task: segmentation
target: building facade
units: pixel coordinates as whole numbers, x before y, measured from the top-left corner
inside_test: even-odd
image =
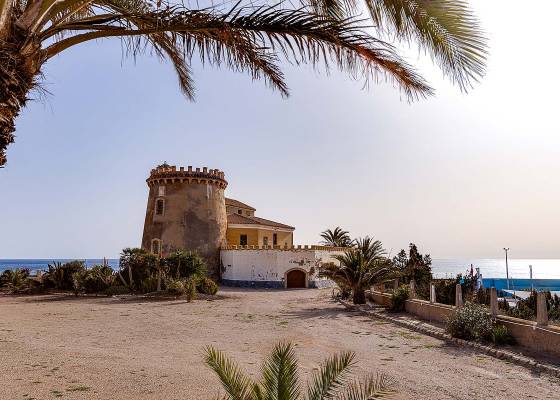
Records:
[[[256,209],[240,201],[225,197],[226,182],[224,172],[216,169],[171,166],[164,164],[151,170],[147,182],[149,190],[141,248],[163,257],[177,250],[196,250],[207,262],[211,276],[222,279],[224,284],[257,287],[324,287],[332,283],[318,278],[316,272],[320,263],[332,261],[332,255],[343,250],[318,246],[293,247],[293,237],[295,227],[256,216]]]

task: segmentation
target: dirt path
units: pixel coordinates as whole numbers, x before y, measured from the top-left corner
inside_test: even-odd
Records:
[[[297,352],[303,371],[307,374],[328,355],[341,350],[354,350],[358,357],[357,374],[375,371],[385,372],[397,380],[401,399],[559,399],[560,381],[537,375],[524,368],[465,349],[447,346],[444,342],[353,313],[330,301],[328,290],[248,291],[227,289],[222,291],[223,298],[215,301],[199,301],[189,304],[182,301],[149,302],[143,301],[124,301],[116,298],[24,297],[0,297],[0,399],[13,399],[195,399],[199,400],[215,398],[219,388],[216,378],[203,364],[201,354],[203,347],[210,344],[222,349],[239,361],[248,372],[256,375],[262,358],[279,339],[290,340],[297,344]]]

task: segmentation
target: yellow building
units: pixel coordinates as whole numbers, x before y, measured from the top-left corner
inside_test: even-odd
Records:
[[[228,245],[269,246],[282,247],[280,248],[293,246],[293,232],[295,228],[291,226],[273,221],[254,216],[256,209],[248,205],[237,200],[226,198],[225,201],[227,217],[227,226],[226,237]]]

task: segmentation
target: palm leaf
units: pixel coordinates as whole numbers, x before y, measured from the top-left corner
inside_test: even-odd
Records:
[[[400,39],[417,41],[422,47],[428,51],[446,74],[463,89],[470,85],[484,75],[487,49],[487,40],[481,30],[479,22],[470,9],[466,0],[365,0],[375,24]]]
[[[312,383],[308,386],[307,399],[310,400],[325,400],[334,398],[337,393],[337,391],[344,383],[350,368],[354,363],[355,353],[351,352],[345,352],[339,355],[335,355],[328,359],[321,367],[319,371],[314,373],[312,379]]]
[[[300,394],[300,387],[298,373],[298,364],[293,349],[293,345],[289,343],[278,343],[274,348],[271,354],[264,364],[262,370],[263,379],[261,384],[264,391],[264,397],[268,400],[295,400],[299,398]]]
[[[364,381],[355,381],[349,384],[343,393],[337,397],[337,400],[362,400],[383,399],[392,397],[397,392],[394,388],[394,381],[383,374],[377,374],[366,377]]]
[[[230,400],[249,400],[253,384],[251,382],[234,362],[229,359],[221,352],[215,349],[211,345],[205,348],[205,361],[208,366],[210,366],[218,376],[224,388],[228,395]]]

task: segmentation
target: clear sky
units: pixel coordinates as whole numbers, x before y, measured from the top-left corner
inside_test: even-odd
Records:
[[[394,253],[412,241],[435,258],[476,257],[501,257],[504,245],[510,247],[512,258],[560,258],[560,183],[560,139],[557,72],[560,59],[557,41],[558,2],[550,0],[539,3],[539,8],[526,7],[526,2],[470,0],[491,41],[487,77],[466,96],[441,78],[441,73],[413,50],[408,60],[418,65],[438,91],[435,98],[408,104],[388,85],[373,86],[366,90],[340,73],[317,74],[310,69],[285,66],[292,97],[285,99],[244,75],[195,65],[198,92],[195,104],[181,96],[172,67],[148,56],[123,61],[119,40],[91,43],[71,50],[47,64],[45,87],[50,93],[41,101],[31,102],[17,121],[17,142],[9,148],[7,168],[0,170],[0,258],[86,258],[117,257],[123,247],[140,245],[147,195],[146,178],[151,168],[162,161],[178,165],[206,166],[225,170],[229,185],[225,194],[253,205],[260,216],[296,226],[295,243],[316,244],[321,230],[339,225],[350,231],[353,236],[373,235]]]

